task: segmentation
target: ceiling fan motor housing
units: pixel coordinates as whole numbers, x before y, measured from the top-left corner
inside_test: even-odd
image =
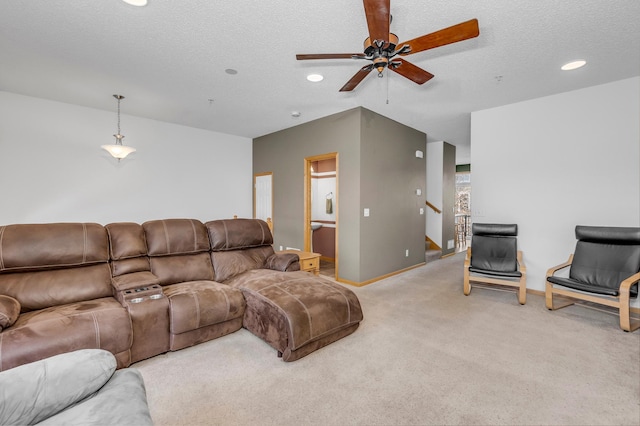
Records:
[[[397,54],[395,50],[399,40],[396,34],[389,33],[388,41],[380,40],[376,40],[372,43],[370,37],[367,37],[364,42],[364,53],[368,59],[372,60],[374,67],[378,72],[380,78],[384,69],[388,65],[388,60]]]

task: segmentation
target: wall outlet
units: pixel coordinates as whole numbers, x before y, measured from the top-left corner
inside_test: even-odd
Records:
[[[283,247],[281,244],[279,247],[280,252],[281,251],[283,251]]]
[[[364,209],[363,213],[364,217],[369,217],[370,215],[370,209],[368,208],[364,208]]]
[[[422,215],[424,214],[424,208],[420,208],[419,211],[421,216]]]
[[[453,239],[447,241],[447,247],[448,249],[452,249],[455,248],[455,244]]]
[[[409,257],[409,251],[407,248],[405,251],[405,257]]]

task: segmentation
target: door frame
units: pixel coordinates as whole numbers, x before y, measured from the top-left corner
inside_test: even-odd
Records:
[[[311,210],[312,212],[311,199],[312,194],[311,185],[311,166],[313,162],[332,159],[335,159],[336,164],[336,168],[335,213],[336,218],[335,231],[335,275],[334,279],[338,279],[339,264],[338,266],[339,252],[338,236],[339,228],[339,216],[338,212],[339,208],[339,156],[337,152],[323,154],[304,158],[304,223],[303,227],[304,231],[304,251],[310,251],[311,247]]]

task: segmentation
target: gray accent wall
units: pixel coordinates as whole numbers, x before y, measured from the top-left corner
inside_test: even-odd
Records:
[[[446,142],[443,145],[443,198],[442,221],[442,242],[443,240],[442,254],[447,255],[455,252],[455,199],[456,159],[456,147]],[[454,248],[448,248],[448,242],[454,240]]]
[[[415,157],[415,150],[426,150],[426,134],[396,122],[366,109],[359,107],[257,138],[253,140],[253,173],[273,172],[273,200],[274,246],[304,248],[304,158],[335,152],[338,156],[338,183],[336,209],[338,222],[337,241],[338,279],[359,284],[423,263],[425,259],[424,244],[425,227],[424,216],[418,212],[424,205],[426,161]],[[363,217],[364,208],[370,208],[370,217]],[[416,195],[415,189],[421,189],[422,195]]]

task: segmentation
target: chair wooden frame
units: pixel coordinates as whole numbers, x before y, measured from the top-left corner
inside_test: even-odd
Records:
[[[471,261],[472,247],[468,247],[467,250],[464,265],[464,295],[469,295],[471,291],[471,282],[493,284],[501,285],[518,288],[517,294],[518,302],[523,306],[526,302],[526,266],[523,260],[523,251],[517,250],[517,257],[518,269],[522,275],[519,280],[492,277],[484,275],[471,275],[469,269],[471,265]]]
[[[545,301],[546,307],[550,310],[557,310],[574,304],[576,299],[582,300],[593,303],[604,305],[618,309],[619,313],[620,328],[625,331],[630,332],[637,330],[640,326],[640,321],[631,319],[630,314],[630,287],[639,282],[640,282],[640,272],[639,272],[620,282],[619,292],[619,296],[612,296],[592,294],[581,292],[564,287],[560,288],[554,287],[554,284],[546,280],[545,295]],[[571,266],[573,261],[573,253],[566,262],[548,269],[546,278],[553,276],[556,272]],[[558,295],[562,298],[561,302],[554,304],[554,295]]]

